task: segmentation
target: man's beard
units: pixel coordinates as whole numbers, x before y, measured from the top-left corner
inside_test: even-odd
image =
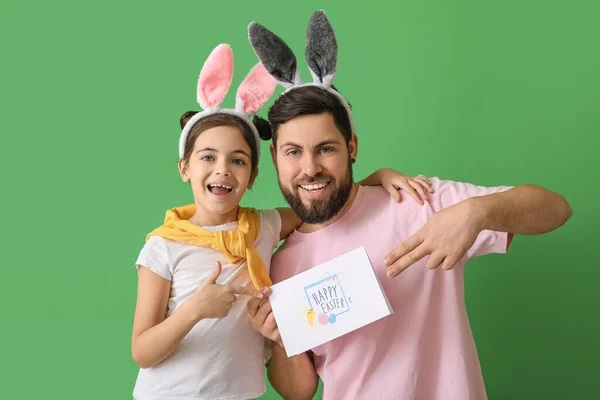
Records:
[[[346,175],[342,181],[338,182],[331,180],[328,185],[335,185],[332,193],[330,199],[326,201],[314,199],[310,201],[310,207],[307,208],[303,203],[298,190],[305,190],[300,188],[298,183],[294,183],[292,191],[286,188],[279,182],[280,189],[288,203],[296,214],[303,222],[311,224],[320,224],[328,221],[338,214],[345,204],[350,196],[353,184],[352,165],[349,163]],[[328,180],[329,176],[319,174],[315,176],[307,178],[301,184],[308,184],[319,181]]]

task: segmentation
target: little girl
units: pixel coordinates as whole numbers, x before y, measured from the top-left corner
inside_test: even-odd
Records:
[[[272,252],[280,240],[288,236],[300,222],[290,209],[259,211],[238,206],[245,190],[251,188],[256,177],[260,146],[258,131],[250,119],[272,95],[276,83],[259,63],[248,75],[237,90],[236,109],[221,109],[220,105],[228,92],[233,74],[233,53],[228,45],[219,45],[210,55],[201,71],[198,83],[198,101],[204,112],[183,114],[181,121],[187,120],[180,137],[179,158],[179,172],[184,182],[190,182],[195,203],[167,211],[164,224],[149,234],[136,263],[138,270],[138,294],[132,336],[132,355],[135,362],[141,367],[133,394],[136,400],[214,399],[248,399],[258,397],[265,393],[263,357],[264,338],[251,325],[245,306],[249,295],[263,296],[257,290],[270,285],[269,268]],[[413,187],[431,190],[426,178],[413,178],[388,170],[380,170],[362,182],[376,185],[384,178],[392,194],[398,196],[398,187],[414,191]]]

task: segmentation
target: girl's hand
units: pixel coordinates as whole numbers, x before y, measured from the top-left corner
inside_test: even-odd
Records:
[[[380,169],[377,173],[382,185],[392,196],[398,202],[402,201],[402,197],[399,190],[404,190],[420,204],[423,205],[428,199],[427,193],[433,193],[432,184],[427,177],[420,175],[413,177],[404,174],[391,169],[384,168],[386,169]]]
[[[227,316],[237,299],[237,295],[243,295],[254,296],[255,290],[236,285],[222,285],[216,283],[222,269],[221,263],[218,260],[210,276],[204,280],[200,287],[196,291],[182,306],[186,307],[194,319],[198,321],[205,318],[222,318]]]

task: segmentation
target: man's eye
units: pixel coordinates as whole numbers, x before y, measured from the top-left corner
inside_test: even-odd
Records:
[[[295,156],[299,154],[300,153],[299,150],[291,150],[286,154],[290,156]]]
[[[330,153],[334,151],[335,150],[331,147],[323,147],[322,149],[321,147],[321,152],[324,153]]]

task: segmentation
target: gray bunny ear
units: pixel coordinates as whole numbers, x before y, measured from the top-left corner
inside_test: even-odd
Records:
[[[287,44],[279,37],[258,23],[252,22],[248,28],[248,33],[250,42],[254,50],[260,61],[271,75],[283,86],[288,88],[292,86],[301,84],[301,82],[296,57]]]
[[[317,11],[312,16],[310,20],[307,32],[307,40],[306,44],[305,55],[315,83],[319,83],[330,86],[337,69],[337,58],[338,50],[336,38],[332,27],[323,11]]]

